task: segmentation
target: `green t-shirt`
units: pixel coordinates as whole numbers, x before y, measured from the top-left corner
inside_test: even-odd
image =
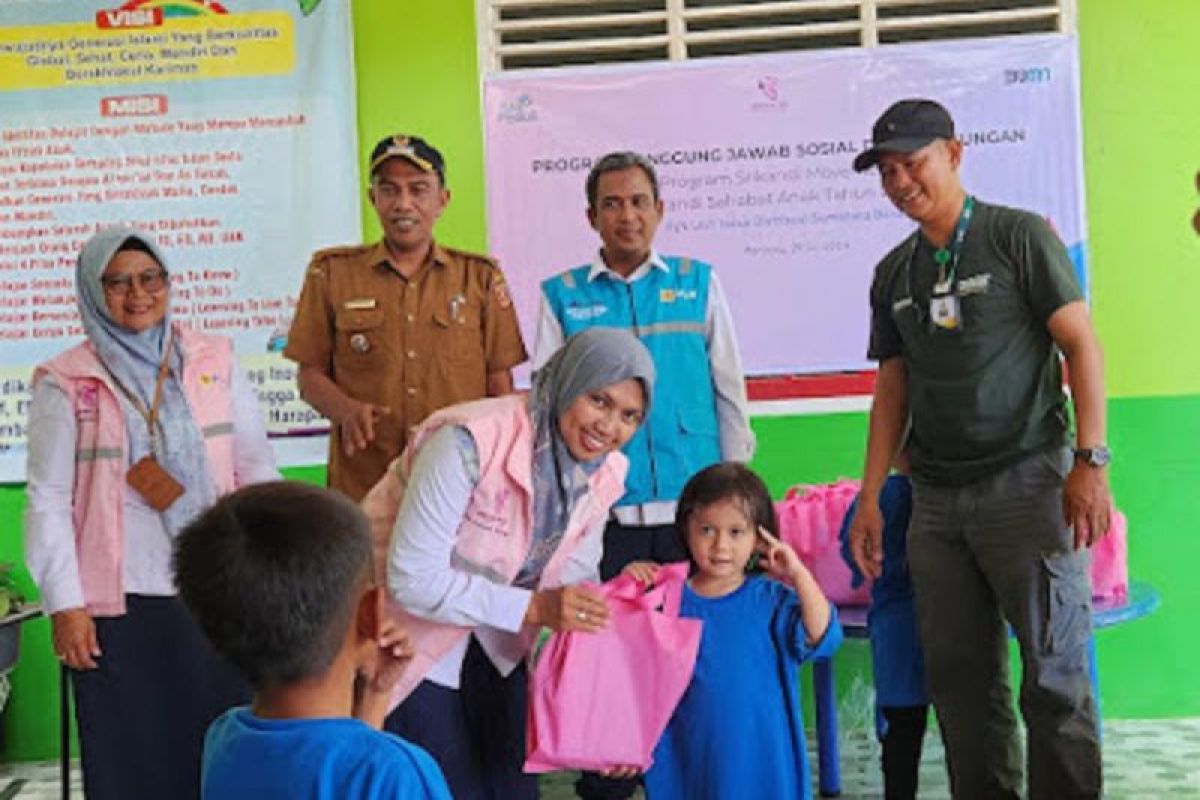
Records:
[[[956,280],[961,325],[954,332],[937,329],[930,320],[930,302],[938,267],[934,260],[934,248],[918,231],[889,253],[877,266],[871,290],[872,321],[869,357],[879,361],[900,356],[906,365],[911,426],[908,443],[914,477],[934,484],[955,486],[969,484],[995,473],[1035,451],[1066,441],[1068,421],[1059,357],[1045,323],[1058,308],[1082,298],[1070,259],[1061,241],[1043,220],[1032,213],[978,202],[961,248]]]

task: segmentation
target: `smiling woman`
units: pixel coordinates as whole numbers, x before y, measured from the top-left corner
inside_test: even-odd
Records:
[[[230,341],[190,331],[170,321],[168,273],[164,256],[149,236],[129,228],[99,230],[81,249],[76,272],[78,311],[87,340],[35,369],[28,425],[28,504],[25,521],[27,561],[50,619],[55,657],[68,669],[74,685],[86,796],[100,800],[198,796],[200,752],[205,727],[219,712],[248,698],[248,690],[230,666],[215,656],[176,597],[169,562],[174,537],[190,519],[221,495],[240,485],[278,478],[253,391],[235,366]],[[46,285],[39,296],[44,299],[63,287]]]
[[[623,493],[627,459],[617,451],[635,434],[651,403],[655,372],[650,355],[638,339],[624,330],[594,327],[573,337],[535,374],[532,392],[462,404],[437,412],[416,431],[409,447],[363,501],[373,532],[398,621],[407,627],[416,653],[394,696],[403,700],[387,719],[385,728],[428,749],[440,763],[455,797],[537,798],[537,776],[522,774],[525,730],[526,676],[523,660],[540,628],[594,632],[605,627],[608,611],[600,596],[574,584],[597,579],[604,527],[610,507]]]

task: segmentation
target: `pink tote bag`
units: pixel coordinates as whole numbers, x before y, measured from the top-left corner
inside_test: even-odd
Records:
[[[661,567],[654,587],[648,592],[635,580],[623,574],[599,587],[611,612],[607,628],[599,633],[568,632],[552,634],[540,653],[530,681],[527,726],[527,759],[523,769],[531,774],[571,768],[598,771],[622,766],[651,767],[653,751],[691,678],[699,648],[702,622],[678,617],[680,599],[689,564],[683,563]]]
[[[1128,524],[1125,515],[1114,507],[1110,508],[1111,521],[1109,533],[1092,547],[1091,579],[1093,600],[1120,600],[1126,598],[1128,591]]]
[[[859,482],[843,479],[831,484],[793,486],[783,500],[775,504],[780,527],[781,539],[793,547],[829,600],[838,605],[868,605],[870,601],[869,587],[866,583],[856,589],[852,585],[852,573],[841,556],[839,534],[842,523],[848,509],[859,491]]]

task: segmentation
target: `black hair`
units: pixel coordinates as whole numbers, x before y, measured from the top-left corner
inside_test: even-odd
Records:
[[[773,502],[766,484],[757,474],[740,462],[721,462],[712,465],[694,474],[683,487],[676,509],[675,524],[677,535],[695,568],[688,545],[687,528],[691,516],[698,508],[724,501],[731,501],[737,504],[756,530],[761,526],[775,537],[779,537],[779,528]]]
[[[230,660],[256,689],[285,684],[321,674],[330,668],[354,619],[361,591],[372,579],[372,550],[367,519],[353,502],[334,491],[296,482],[279,481],[252,485],[226,495],[187,526],[176,540],[173,562],[175,580],[184,603],[217,650]]]
[[[598,185],[601,175],[611,172],[617,172],[632,168],[639,168],[646,176],[651,186],[653,200],[657,202],[659,198],[659,183],[654,165],[646,156],[630,151],[620,151],[605,154],[592,166],[586,181],[586,193],[589,209],[596,209]]]

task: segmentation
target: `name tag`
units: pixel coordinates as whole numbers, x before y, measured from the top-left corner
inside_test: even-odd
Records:
[[[984,273],[964,279],[959,282],[958,291],[959,295],[966,295],[986,293],[990,285],[991,273]]]
[[[574,305],[568,306],[565,310],[566,316],[576,321],[584,321],[594,319],[607,313],[608,309],[606,305],[602,304],[594,304],[590,305]]]
[[[376,308],[376,298],[359,298],[346,301],[344,305],[345,309],[350,310],[367,310]]]

